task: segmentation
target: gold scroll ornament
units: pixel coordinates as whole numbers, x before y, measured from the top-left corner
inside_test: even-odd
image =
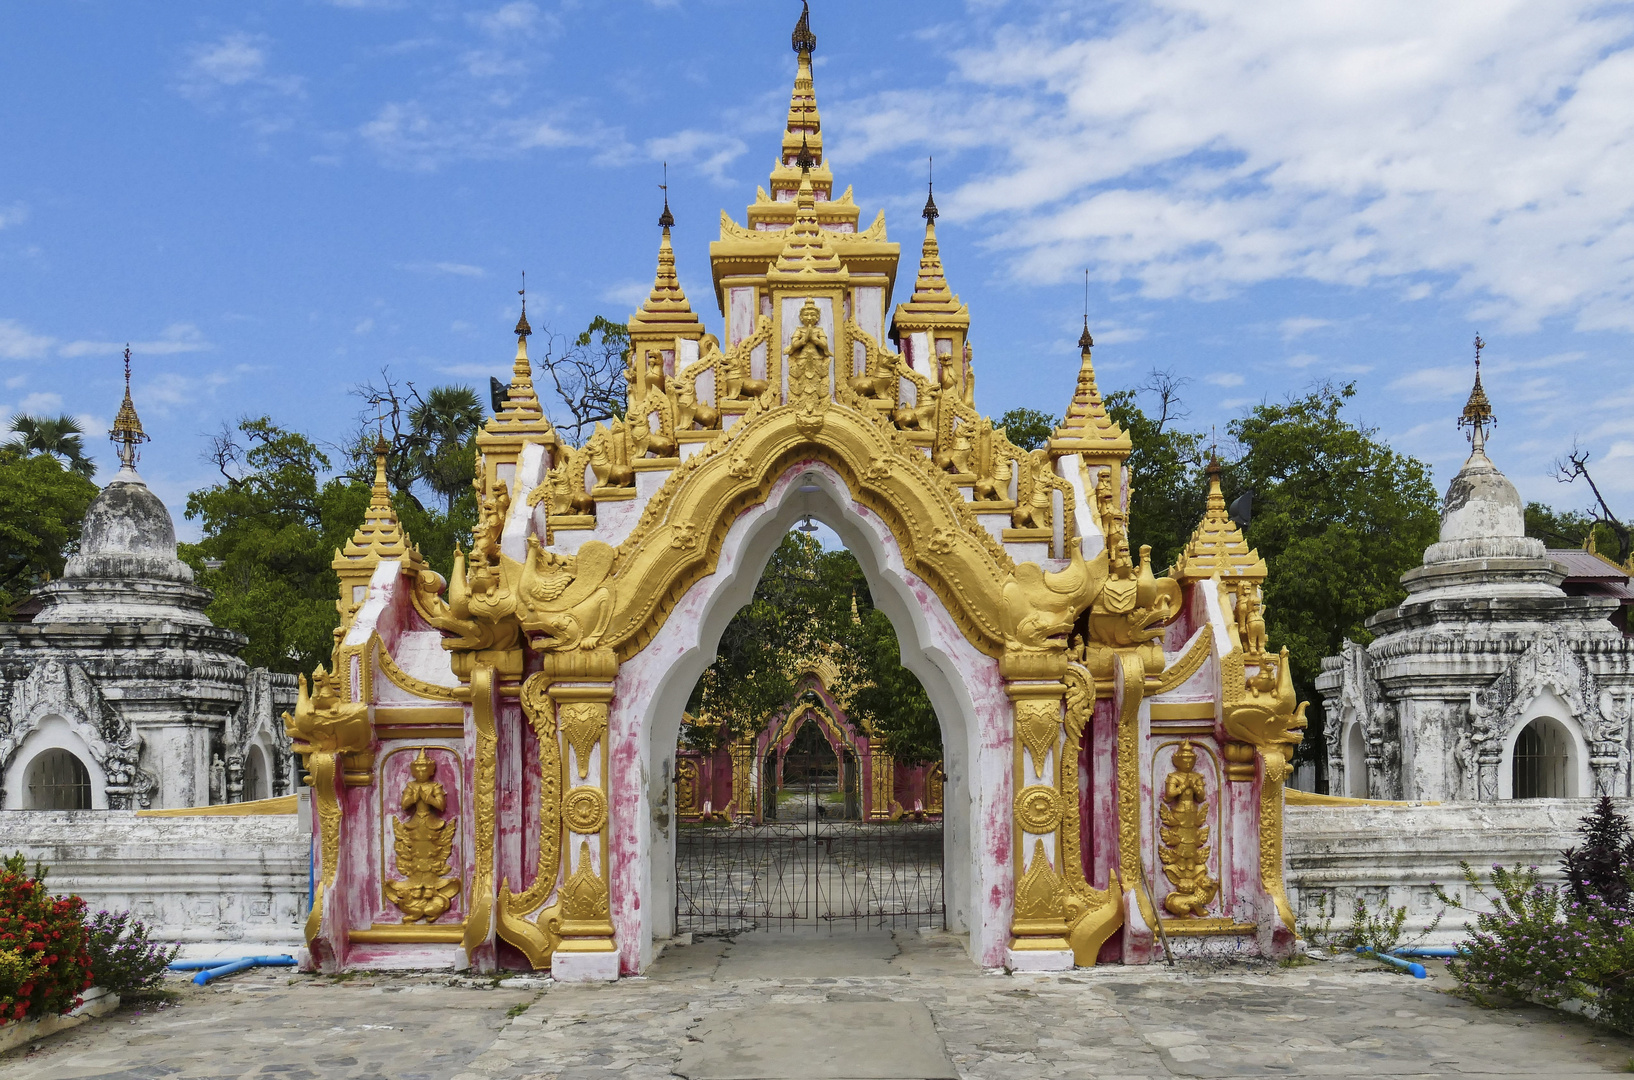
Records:
[[[412,778],[404,787],[400,797],[401,809],[410,816],[406,822],[394,815],[391,820],[395,838],[394,851],[398,871],[406,876],[404,880],[387,882],[385,892],[388,899],[403,912],[402,923],[424,922],[433,923],[448,910],[461,889],[460,879],[450,876],[452,851],[456,831],[454,823],[443,818],[446,807],[446,791],[436,778],[437,767],[423,746],[411,765]]]

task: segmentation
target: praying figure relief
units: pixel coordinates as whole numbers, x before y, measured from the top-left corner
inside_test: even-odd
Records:
[[[1218,890],[1218,883],[1208,875],[1209,839],[1205,777],[1195,771],[1197,756],[1189,740],[1181,743],[1171,759],[1173,770],[1167,775],[1163,798],[1168,805],[1160,807],[1162,845],[1159,856],[1164,872],[1174,888],[1164,900],[1164,908],[1174,916],[1202,916]]]
[[[831,348],[826,334],[819,324],[821,313],[813,301],[808,297],[799,312],[800,325],[793,332],[787,349],[790,401],[808,404],[828,396],[828,374],[831,363]]]
[[[411,765],[412,781],[405,785],[400,799],[402,811],[411,815],[407,823],[393,815],[394,849],[398,871],[406,876],[406,880],[388,882],[385,887],[387,898],[403,912],[402,923],[410,923],[423,919],[429,924],[447,912],[461,889],[461,881],[449,876],[455,823],[441,819],[446,807],[446,790],[435,780],[436,766],[422,747]]]

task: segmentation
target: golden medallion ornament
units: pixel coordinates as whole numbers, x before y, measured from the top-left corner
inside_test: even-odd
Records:
[[[1014,810],[1017,823],[1024,831],[1034,834],[1049,834],[1059,827],[1062,817],[1062,802],[1057,792],[1051,786],[1033,785],[1025,788],[1016,795],[1014,802]]]
[[[569,829],[576,833],[591,834],[599,832],[607,822],[607,801],[602,792],[596,787],[577,787],[570,790],[562,801],[563,818]]]

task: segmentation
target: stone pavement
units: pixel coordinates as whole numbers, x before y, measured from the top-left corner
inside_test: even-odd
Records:
[[[384,975],[333,979],[278,971],[245,973],[203,989],[175,979],[176,1000],[162,1007],[129,1008],[0,1059],[2,1080],[157,1080],[161,1078],[435,1078],[439,1080],[670,1080],[894,1080],[944,1078],[1243,1076],[1314,1077],[1579,1077],[1626,1071],[1634,1042],[1542,1009],[1487,1011],[1448,995],[1445,975],[1423,983],[1356,961],[1298,967],[1198,965],[1179,970],[1107,968],[1061,975],[1007,976],[976,971],[953,936],[882,932],[817,938],[751,935],[669,947],[646,978],[588,987],[527,980],[505,986],[450,985],[447,975]]]

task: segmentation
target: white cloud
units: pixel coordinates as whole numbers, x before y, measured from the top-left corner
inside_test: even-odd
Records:
[[[1284,318],[1278,325],[1284,341],[1290,341],[1316,330],[1325,328],[1333,325],[1332,320],[1306,316]]]
[[[440,373],[467,378],[479,378],[496,376],[502,374],[505,369],[503,365],[487,365],[471,363],[443,365],[436,368]]]
[[[32,415],[47,415],[60,413],[64,401],[60,394],[49,392],[38,392],[27,395],[18,405],[18,411]]]
[[[188,62],[181,75],[180,88],[184,95],[198,101],[212,101],[225,87],[288,96],[301,94],[303,82],[298,76],[272,74],[269,70],[269,40],[263,35],[235,32],[226,35],[214,42],[196,44],[190,48]]]
[[[1522,329],[1559,316],[1583,328],[1634,329],[1634,96],[1634,10],[1593,0],[1526,3],[1521,0],[1382,0],[1338,5],[1328,0],[1162,0],[1087,20],[1079,3],[1055,0],[1029,27],[1000,27],[955,56],[956,74],[948,90],[891,92],[837,111],[850,153],[898,153],[906,140],[935,140],[941,154],[975,149],[988,155],[977,176],[947,196],[948,213],[992,225],[991,244],[1012,250],[1016,272],[1033,280],[1060,281],[1088,262],[1102,279],[1135,281],[1146,296],[1212,298],[1265,281],[1301,279],[1346,286],[1389,284],[1409,295],[1451,294],[1476,316]],[[983,34],[986,16],[969,19]]]
[[[387,103],[356,130],[363,141],[391,164],[428,172],[452,160],[489,160],[507,158],[535,149],[589,148],[597,153],[598,159],[626,158],[630,150],[621,133],[590,122],[577,128],[554,114],[523,116],[493,115],[491,102],[474,106],[457,98],[445,99],[436,111],[415,100]]]
[[[51,346],[55,343],[55,339],[34,333],[18,321],[10,319],[0,319],[0,359],[19,360],[39,359],[44,356]]]
[[[536,4],[522,0],[515,0],[489,12],[468,16],[473,23],[492,36],[531,35],[540,27],[542,16]]]
[[[1210,384],[1221,387],[1236,387],[1244,384],[1245,378],[1242,374],[1234,372],[1217,372],[1205,376],[1204,381]]]
[[[214,348],[213,344],[205,340],[200,330],[191,323],[175,323],[167,327],[157,339],[129,342],[134,357],[139,357],[208,351]],[[68,342],[57,350],[60,356],[70,358],[99,355],[116,356],[122,353],[126,343],[80,339]]]
[[[353,332],[357,334],[366,334],[374,328],[374,318],[366,317],[357,322],[353,328]]]
[[[1141,328],[1121,327],[1114,327],[1104,330],[1097,330],[1092,334],[1096,346],[1108,346],[1139,341],[1147,337],[1147,331]]]
[[[1446,366],[1442,367],[1420,367],[1394,380],[1390,385],[1391,390],[1406,391],[1420,396],[1451,397],[1468,393],[1473,380],[1472,368],[1461,366]]]
[[[605,302],[621,304],[631,307],[637,307],[647,298],[653,284],[649,281],[632,280],[611,286],[603,290],[599,297]]]
[[[7,206],[0,206],[0,230],[26,221],[29,215],[28,207],[23,202],[15,202]]]
[[[1321,361],[1321,357],[1306,352],[1288,357],[1286,363],[1289,367],[1300,370],[1311,366]]]
[[[651,159],[692,167],[718,185],[730,183],[724,171],[747,151],[747,144],[739,137],[725,133],[687,129],[666,137],[649,140],[646,145],[646,152]]]
[[[422,274],[437,274],[466,277],[481,278],[486,276],[486,270],[475,265],[446,261],[423,261],[403,264],[403,269]]]

